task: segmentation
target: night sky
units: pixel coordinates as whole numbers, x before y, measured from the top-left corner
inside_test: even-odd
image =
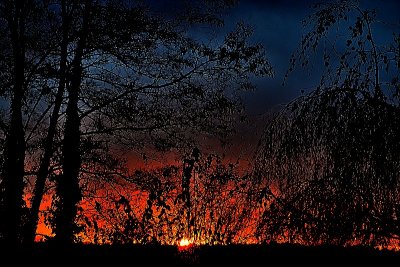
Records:
[[[271,114],[279,110],[292,100],[304,93],[310,92],[318,86],[322,72],[323,67],[322,55],[315,56],[319,59],[312,63],[306,68],[297,67],[284,84],[284,78],[289,66],[290,57],[300,45],[302,36],[307,32],[302,23],[313,11],[312,6],[317,3],[325,2],[318,0],[238,0],[238,4],[226,13],[224,17],[224,26],[220,28],[213,28],[211,32],[201,27],[195,27],[190,30],[191,34],[197,38],[206,42],[211,38],[221,42],[225,35],[236,27],[237,23],[242,22],[251,26],[255,29],[251,41],[263,44],[268,59],[272,65],[274,72],[274,77],[253,78],[253,82],[256,86],[256,91],[241,93],[246,112],[250,121],[244,128],[240,128],[237,135],[240,140],[233,141],[237,144],[241,144],[240,150],[248,150],[249,156],[255,149],[256,145]],[[392,33],[397,32],[400,24],[400,0],[384,0],[380,1],[368,0],[360,0],[361,9],[376,9],[378,20],[389,23],[384,25],[375,24],[374,37],[377,42],[383,44],[393,40]],[[151,7],[164,15],[181,8],[182,1],[170,0],[147,0]]]
[[[217,29],[214,38],[222,38],[228,31],[233,30],[237,22],[243,22],[254,27],[253,41],[262,43],[266,50],[267,56],[273,67],[275,73],[274,77],[261,78],[253,80],[257,87],[255,92],[244,93],[243,97],[247,112],[251,115],[259,115],[278,109],[283,105],[301,94],[302,90],[308,92],[315,88],[321,75],[320,68],[306,70],[300,68],[290,75],[284,86],[282,85],[288,66],[290,57],[300,44],[302,35],[306,33],[301,22],[312,13],[312,6],[317,3],[325,2],[318,0],[238,0],[238,4],[226,13],[224,27]],[[400,0],[384,0],[380,1],[370,0],[360,0],[360,8],[376,9],[378,20],[388,23],[384,26],[376,26],[375,33],[375,40],[385,42],[392,40],[393,27],[399,28],[400,22]],[[160,12],[164,13],[171,12],[178,5],[179,1],[171,0],[149,0],[150,5],[154,7]],[[193,29],[194,35],[203,36],[200,29]],[[316,62],[313,67],[320,66]]]
[[[255,80],[258,89],[254,92],[246,93],[244,97],[247,110],[251,115],[261,114],[278,109],[282,105],[301,94],[301,90],[310,91],[315,87],[319,80],[320,73],[314,69],[309,71],[300,68],[290,75],[286,85],[282,86],[285,73],[288,67],[289,59],[291,55],[296,49],[300,42],[302,34],[305,32],[302,25],[302,20],[312,13],[311,5],[320,1],[315,1],[299,0],[293,1],[289,0],[275,1],[251,0],[242,0],[229,14],[225,22],[227,28],[231,27],[241,20],[255,27],[254,40],[262,43],[267,51],[267,55],[274,68],[275,74],[273,78],[264,78]],[[392,0],[375,1],[373,0],[360,1],[362,8],[375,8],[377,11],[377,18],[382,21],[390,23],[390,25],[380,26],[375,31],[375,37],[380,41],[384,41],[392,37],[393,27],[398,27],[400,22],[400,1]]]

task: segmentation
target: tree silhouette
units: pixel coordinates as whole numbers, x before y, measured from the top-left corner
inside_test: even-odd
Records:
[[[317,64],[309,59],[315,54],[324,56],[322,64],[326,66],[319,85],[314,91],[295,100],[282,110],[267,127],[258,153],[257,168],[266,185],[265,201],[269,207],[264,213],[258,228],[259,237],[264,241],[273,240],[316,244],[325,243],[341,245],[381,245],[393,242],[399,237],[398,220],[399,161],[398,80],[398,43],[398,33],[394,33],[393,42],[380,44],[374,36],[375,11],[361,9],[353,0],[315,5],[315,11],[304,23],[309,32],[304,36],[299,49],[291,59],[290,73],[298,65]]]
[[[67,7],[66,1],[60,1],[61,9],[61,25],[55,26],[61,29],[59,48],[59,60],[55,62],[59,63],[58,70],[56,74],[58,81],[57,89],[54,100],[54,106],[51,114],[50,121],[48,125],[47,134],[44,140],[44,144],[43,153],[37,173],[35,183],[32,200],[32,206],[30,210],[29,218],[24,235],[24,243],[34,242],[39,216],[39,210],[43,197],[46,181],[49,174],[49,170],[54,151],[54,146],[60,111],[62,104],[67,78],[67,67],[68,47],[69,31],[71,23],[71,15]],[[46,65],[51,67],[45,73],[45,78],[52,79],[54,75],[54,70],[50,65]]]
[[[1,192],[1,213],[3,214],[1,234],[10,244],[18,244],[21,233],[22,225],[21,220],[23,204],[22,198],[24,186],[25,165],[25,156],[27,147],[25,139],[25,112],[24,107],[29,93],[27,89],[34,81],[34,74],[40,62],[40,58],[45,55],[46,42],[36,39],[40,32],[45,39],[48,35],[43,29],[46,25],[39,19],[43,13],[39,1],[2,1],[0,7],[2,42],[1,63],[2,69],[2,73],[1,77],[2,81],[1,90],[4,96],[8,101],[9,110],[5,116],[2,126],[5,135],[4,140]]]
[[[80,118],[78,112],[78,95],[73,100],[73,117],[69,126],[69,103],[66,112],[63,159],[64,163],[62,180],[69,185],[64,188],[59,188],[60,203],[66,207],[58,209],[60,221],[56,221],[56,228],[60,229],[66,237],[72,238],[72,227],[76,212],[76,205],[80,199],[78,187],[80,162],[77,156],[79,149],[79,126],[82,119],[92,120],[95,115],[103,134],[109,127],[104,122],[111,123],[114,127],[109,134],[116,130],[124,133],[127,141],[136,140],[135,136],[127,138],[126,134],[135,130],[144,130],[155,136],[156,146],[170,146],[181,127],[185,127],[183,133],[189,128],[197,125],[208,131],[216,127],[218,116],[210,117],[215,112],[230,112],[235,105],[225,94],[223,90],[228,86],[228,77],[237,77],[242,74],[240,80],[232,81],[242,87],[248,87],[246,76],[250,73],[267,74],[270,70],[264,59],[259,46],[247,46],[245,40],[250,32],[242,26],[228,36],[221,48],[212,48],[196,42],[173,28],[168,21],[149,18],[144,14],[143,21],[150,20],[151,29],[141,28],[130,31],[131,41],[122,42],[117,38],[117,45],[109,46],[105,43],[93,49],[100,59],[104,58],[109,59],[105,66],[103,61],[91,62],[91,68],[97,68],[98,72],[87,72],[85,81],[91,90],[85,91],[93,97],[94,88],[99,81],[111,83],[103,78],[111,75],[113,90],[96,90],[96,102],[89,101]],[[145,51],[126,48],[128,44],[136,46],[142,39],[148,47],[145,60],[137,63],[138,57]],[[151,126],[137,129],[137,124],[144,122]],[[91,30],[93,40],[97,41],[96,30]],[[118,8],[118,14],[123,18],[123,12]],[[207,123],[212,123],[213,128],[207,128]],[[67,163],[67,158],[71,159],[71,167]],[[130,73],[135,66],[137,66],[136,72]],[[66,238],[61,238],[61,242],[67,242]],[[132,12],[125,12],[126,17]],[[102,25],[97,20],[95,25]],[[82,66],[75,68],[82,71]],[[65,197],[62,192],[69,192]],[[127,73],[121,76],[120,71]],[[79,59],[81,65],[83,60]],[[74,130],[69,129],[70,125]],[[64,199],[68,196],[69,200]]]
[[[89,166],[115,167],[114,161],[101,156],[101,152],[118,157],[115,151],[122,147],[126,149],[148,146],[164,151],[177,146],[186,147],[201,133],[216,133],[222,136],[227,133],[235,113],[241,110],[237,90],[251,88],[250,75],[272,75],[271,68],[266,60],[262,46],[248,42],[252,29],[240,23],[222,42],[198,40],[190,34],[192,25],[200,24],[206,27],[222,26],[223,20],[219,14],[227,7],[231,7],[234,1],[196,1],[189,4],[182,0],[190,12],[185,12],[180,5],[175,14],[165,16],[152,11],[152,7],[139,1],[85,1],[63,0],[50,2],[33,0],[20,2],[6,1],[1,4],[2,32],[10,33],[8,38],[2,36],[1,45],[6,48],[2,53],[1,67],[10,66],[2,75],[4,88],[11,91],[9,122],[5,120],[3,128],[7,128],[3,157],[2,188],[2,211],[16,216],[5,216],[4,233],[10,233],[8,240],[30,243],[34,240],[43,196],[51,184],[56,184],[55,204],[57,208],[52,220],[56,239],[61,243],[72,243],[76,229],[74,222],[78,211],[77,205],[82,198],[81,186],[86,184],[85,178],[99,169],[90,170]],[[21,218],[22,197],[24,188],[32,192],[28,217]],[[24,179],[34,184],[34,189],[23,186]],[[7,83],[14,74],[13,84]],[[29,50],[18,51],[28,45]],[[17,19],[19,27],[15,29]]]
[[[21,213],[22,205],[23,178],[24,172],[25,143],[22,116],[22,104],[25,93],[24,87],[25,75],[24,69],[26,60],[25,55],[25,38],[26,16],[26,10],[25,3],[13,3],[10,1],[3,4],[2,9],[2,13],[7,13],[7,26],[11,44],[13,69],[12,78],[12,97],[10,111],[10,122],[5,140],[3,171],[3,181],[4,185],[7,189],[4,193],[3,199],[4,211],[3,210],[5,224],[4,231],[5,239],[12,243],[16,242],[20,225],[19,218]]]
[[[93,188],[94,192],[86,199],[88,207],[85,213],[78,217],[78,221],[84,230],[80,236],[81,240],[88,240],[102,244],[175,244],[184,238],[198,245],[203,244],[209,245],[243,243],[249,240],[253,233],[251,227],[257,206],[253,204],[254,198],[249,197],[254,190],[251,180],[251,176],[247,174],[239,174],[237,163],[224,162],[223,158],[213,154],[203,155],[196,149],[182,159],[182,166],[167,166],[149,171],[137,170],[118,184],[114,183],[114,189],[109,186]],[[192,161],[192,168],[188,169],[188,161]],[[103,195],[101,203],[96,200]],[[190,171],[190,180],[187,179]]]

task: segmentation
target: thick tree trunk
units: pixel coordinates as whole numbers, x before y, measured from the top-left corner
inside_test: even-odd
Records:
[[[10,111],[10,118],[9,127],[5,142],[3,173],[3,181],[5,189],[3,202],[4,212],[3,216],[5,227],[4,232],[6,242],[16,245],[20,242],[21,213],[23,200],[24,174],[25,146],[24,131],[22,117],[22,108],[24,96],[24,85],[25,77],[24,73],[25,59],[24,36],[24,5],[23,1],[18,1],[9,4],[12,9],[8,22],[12,44],[14,66],[13,71],[13,87]]]
[[[15,83],[13,100],[11,106],[11,118],[9,132],[7,135],[5,143],[5,150],[3,172],[3,180],[5,187],[4,203],[5,211],[4,215],[5,225],[5,237],[8,242],[17,244],[19,241],[19,235],[21,223],[21,213],[23,190],[24,185],[23,181],[24,173],[25,147],[24,133],[22,119],[22,111],[21,113],[23,94],[23,79],[20,74],[16,71],[15,79],[21,79],[20,81]],[[22,67],[15,67],[18,69]]]
[[[56,221],[56,226],[55,230],[56,238],[60,243],[71,243],[73,240],[74,228],[74,222],[77,211],[77,205],[81,198],[81,194],[79,186],[79,173],[81,162],[80,147],[80,134],[79,130],[80,126],[80,121],[78,111],[78,98],[79,94],[76,85],[78,77],[74,77],[69,92],[69,99],[66,114],[67,119],[66,120],[63,145],[62,151],[63,157],[63,173],[59,178],[57,185],[57,192],[59,199],[59,204],[57,208]]]
[[[63,160],[62,164],[63,172],[58,181],[57,186],[57,194],[59,198],[59,203],[56,218],[55,239],[61,244],[69,244],[73,242],[75,226],[75,219],[77,212],[77,206],[81,198],[81,194],[79,184],[79,174],[81,165],[80,144],[80,122],[78,104],[79,97],[82,78],[82,62],[83,54],[86,44],[88,33],[88,29],[91,6],[91,0],[85,1],[85,8],[83,16],[83,23],[79,39],[72,64],[72,74],[70,86],[67,88],[69,93],[66,114],[66,120],[64,132],[64,137],[62,150]]]
[[[53,156],[54,150],[53,151],[54,138],[56,131],[59,117],[59,113],[62,102],[65,89],[66,77],[66,70],[68,51],[68,36],[69,20],[67,15],[65,0],[61,1],[62,9],[62,37],[59,73],[59,83],[52,113],[47,134],[44,145],[44,153],[41,160],[35,184],[34,192],[32,200],[32,206],[30,210],[30,216],[24,239],[25,243],[30,244],[34,243],[39,217],[39,210],[43,197],[46,180],[47,180],[51,157]]]

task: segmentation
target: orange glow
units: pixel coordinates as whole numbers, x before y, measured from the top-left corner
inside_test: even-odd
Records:
[[[184,238],[179,241],[178,246],[179,251],[185,251],[189,249],[193,246],[193,243],[188,239]]]
[[[179,245],[179,246],[184,247],[189,246],[191,243],[189,240],[184,238],[185,239],[180,240]]]
[[[49,209],[51,205],[51,195],[44,195],[40,207],[39,221],[38,222],[35,239],[35,242],[41,242],[46,241],[46,239],[53,236],[52,230],[45,223],[44,211]],[[31,208],[31,203],[32,193],[29,192],[24,194],[24,200],[28,208]]]
[[[143,220],[145,210],[149,202],[150,195],[149,191],[154,190],[158,192],[155,188],[140,187],[126,181],[120,180],[111,185],[106,182],[100,184],[97,179],[93,191],[94,197],[85,198],[79,203],[83,214],[77,220],[81,227],[85,227],[83,231],[76,236],[78,240],[84,243],[103,244],[111,244],[112,240],[107,238],[115,232],[133,231],[134,226],[124,227],[130,216],[139,221]],[[225,232],[229,225],[236,221],[230,217],[239,218],[241,208],[247,206],[239,201],[243,195],[241,191],[247,189],[241,186],[238,190],[237,184],[229,180],[213,198],[208,199],[207,206],[202,202],[196,202],[196,196],[206,195],[208,189],[204,187],[206,183],[200,175],[195,173],[190,186],[193,207],[192,214],[194,224],[186,237],[179,240],[175,238],[182,235],[176,224],[170,227],[155,223],[154,232],[163,234],[158,241],[162,244],[177,246],[180,252],[191,252],[198,246],[206,244],[225,244],[223,239],[216,241],[214,235],[216,231]],[[250,210],[242,227],[234,239],[229,241],[236,244],[259,244],[259,240],[255,235],[257,224],[265,210],[270,207],[271,199],[266,199],[257,205],[254,210]],[[150,171],[170,164],[179,166],[182,162],[172,155],[163,162],[152,158],[141,159],[133,156],[128,158],[129,171],[137,170]],[[51,228],[45,222],[45,213],[50,209],[52,201],[52,190],[45,195],[41,204],[39,222],[35,240],[38,242],[47,240],[53,236]],[[171,214],[177,214],[181,207],[179,203],[175,203],[180,192],[179,185],[182,175],[179,173],[168,182],[168,186],[178,184],[176,188],[165,193],[159,200],[169,207]],[[304,245],[311,245],[300,238],[293,237],[287,230],[273,241],[277,243],[294,243]],[[391,240],[385,245],[376,246],[377,248],[400,251],[400,240]],[[158,200],[154,200],[151,209],[152,218],[159,219],[162,215]],[[273,184],[269,187],[275,197],[280,195],[279,187]],[[26,206],[30,207],[31,192],[25,192]],[[125,207],[120,200],[121,196],[127,196],[129,207]],[[229,220],[225,221],[221,228],[217,229],[220,218]],[[129,241],[133,243],[142,243],[140,238]],[[348,246],[361,244],[352,241]],[[209,212],[212,208],[215,211],[212,216]],[[194,229],[202,231],[196,235]],[[226,159],[226,163],[231,162]],[[184,224],[186,219],[182,219]],[[87,186],[91,186],[90,182]]]

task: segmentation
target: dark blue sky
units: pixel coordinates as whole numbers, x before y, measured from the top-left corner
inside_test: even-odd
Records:
[[[286,86],[282,86],[283,78],[286,71],[291,53],[295,50],[299,43],[302,33],[302,27],[301,22],[305,16],[309,13],[309,8],[310,1],[303,0],[293,1],[288,0],[282,1],[270,1],[242,0],[239,4],[232,12],[226,21],[226,25],[233,24],[237,21],[242,20],[254,26],[255,31],[254,36],[254,40],[263,44],[267,52],[268,58],[272,64],[276,75],[272,78],[264,78],[255,80],[257,87],[256,91],[245,94],[245,101],[248,111],[253,114],[257,114],[266,112],[288,101],[298,95],[303,86],[309,86],[300,75],[296,75],[291,78]],[[296,79],[297,83],[291,82]]]
[[[272,1],[264,0],[242,0],[228,15],[226,19],[226,27],[232,27],[237,22],[242,20],[254,26],[255,28],[254,40],[262,43],[266,49],[268,57],[274,68],[276,75],[272,78],[266,78],[254,80],[257,86],[257,92],[245,93],[245,103],[250,114],[261,114],[277,108],[299,95],[301,90],[308,91],[316,86],[319,80],[318,68],[308,72],[303,69],[299,69],[290,76],[285,86],[282,86],[283,79],[288,66],[289,59],[291,55],[299,45],[303,32],[302,20],[313,11],[309,8],[313,3],[321,1],[293,0]],[[368,0],[361,0],[360,4],[362,8],[376,8],[378,19],[386,22],[397,23],[397,25],[386,25],[375,29],[375,33],[380,39],[390,38],[393,31],[399,32],[400,14],[400,1],[394,0],[384,0],[380,1]]]
[[[321,62],[315,64],[308,70],[299,68],[289,76],[285,86],[281,86],[288,66],[290,57],[301,42],[301,37],[305,32],[302,25],[303,20],[312,13],[312,5],[325,0],[238,0],[238,5],[228,12],[225,18],[225,27],[221,28],[217,34],[222,38],[228,31],[233,29],[238,22],[242,21],[253,26],[255,30],[253,40],[262,43],[266,50],[268,58],[274,69],[276,75],[272,78],[267,77],[253,80],[257,87],[256,91],[243,94],[245,105],[249,114],[256,115],[275,110],[301,94],[301,90],[309,91],[317,86],[321,73]],[[400,0],[360,0],[360,8],[377,9],[377,19],[397,25],[390,25],[378,26],[374,29],[376,38],[386,44],[394,31],[399,32],[400,18]],[[175,0],[148,0],[161,12],[168,12],[176,7],[179,2]],[[204,33],[196,32],[197,28],[192,30],[202,38]]]

